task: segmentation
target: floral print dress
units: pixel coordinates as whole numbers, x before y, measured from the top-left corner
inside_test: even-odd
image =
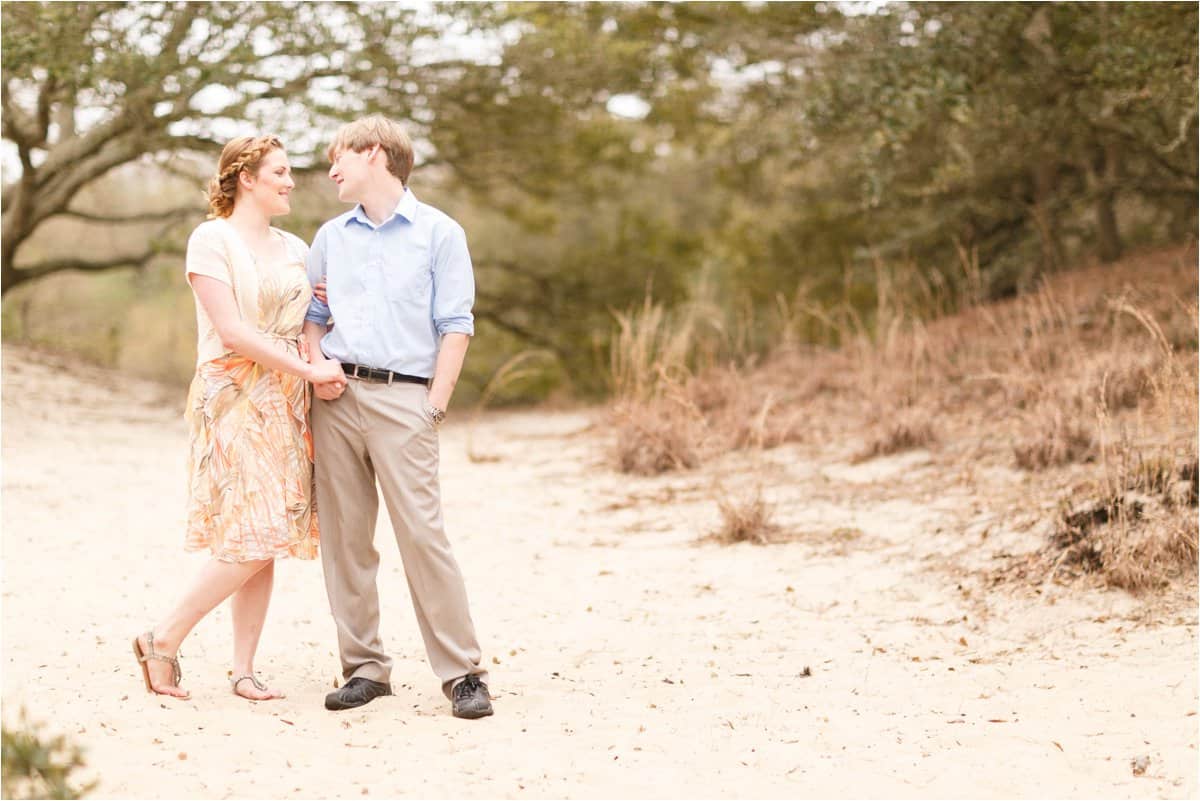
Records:
[[[221,561],[239,562],[289,556],[310,560],[317,556],[319,529],[315,506],[312,439],[309,423],[310,390],[302,378],[266,367],[228,350],[222,356],[199,363],[191,385],[185,414],[190,429],[189,484],[185,549],[208,550]],[[311,297],[302,254],[289,246],[289,258],[273,264],[257,264],[258,330],[278,347],[307,360],[307,347],[300,333]]]

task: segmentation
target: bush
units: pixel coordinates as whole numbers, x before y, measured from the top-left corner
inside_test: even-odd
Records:
[[[84,766],[82,750],[62,735],[50,737],[42,733],[38,725],[29,723],[23,711],[17,727],[4,725],[0,731],[2,758],[2,775],[0,789],[4,798],[21,799],[78,799],[95,788],[95,783],[88,783],[81,786],[73,786],[71,774]]]

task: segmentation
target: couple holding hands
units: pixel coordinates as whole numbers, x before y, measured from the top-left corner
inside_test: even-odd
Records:
[[[438,432],[473,333],[474,276],[463,228],[444,213],[419,201],[407,185],[413,162],[412,144],[399,124],[377,115],[344,124],[327,150],[339,199],[356,207],[321,226],[310,248],[298,237],[270,226],[270,218],[289,213],[293,182],[284,146],[275,136],[237,138],[226,145],[209,188],[210,218],[194,230],[187,245],[186,273],[197,303],[198,363],[186,405],[190,436],[186,548],[213,554],[176,606],[152,629],[134,638],[133,647],[148,691],[186,699],[177,651],[201,618],[230,597],[234,633],[232,691],[254,701],[283,697],[254,676],[253,661],[272,592],[275,558],[321,559],[330,606],[336,624],[344,685],[324,698],[327,710],[355,708],[390,693],[391,665],[379,636],[378,555],[373,543],[380,487],[392,522],[427,655],[457,718],[479,718],[493,713],[463,579],[443,529],[438,474]]]

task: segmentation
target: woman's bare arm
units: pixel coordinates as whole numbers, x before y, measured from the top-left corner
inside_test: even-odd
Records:
[[[188,274],[198,299],[213,325],[224,347],[271,369],[287,372],[314,383],[345,379],[340,366],[327,360],[320,360],[310,364],[299,357],[280,349],[241,318],[231,286],[217,279],[198,274]]]

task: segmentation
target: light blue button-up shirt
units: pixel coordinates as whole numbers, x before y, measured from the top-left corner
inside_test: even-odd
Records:
[[[320,341],[327,358],[427,378],[433,377],[441,335],[456,332],[473,335],[474,279],[464,229],[444,212],[418,201],[411,190],[406,190],[392,215],[378,226],[370,221],[361,205],[323,225],[317,233],[307,259],[307,276],[313,285],[326,277],[328,304],[313,299],[306,315],[307,321],[335,325]]]

